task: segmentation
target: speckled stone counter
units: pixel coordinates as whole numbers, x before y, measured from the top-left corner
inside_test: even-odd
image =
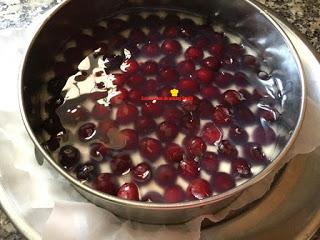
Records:
[[[261,3],[275,11],[281,16],[283,17],[294,26],[309,40],[320,54],[320,0],[257,0]],[[34,0],[30,1],[26,0],[0,0],[0,29],[19,27],[25,27],[31,22],[33,17],[44,12],[52,6],[61,1],[62,0]],[[22,235],[18,233],[18,232],[0,208],[0,239],[9,240],[13,240],[24,239]],[[314,238],[314,240],[320,240],[320,231]],[[30,2],[32,2],[33,11],[30,11]],[[22,22],[21,19],[25,19]]]

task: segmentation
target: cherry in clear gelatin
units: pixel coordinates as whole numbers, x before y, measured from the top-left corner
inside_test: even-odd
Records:
[[[187,158],[179,162],[179,172],[181,176],[187,180],[191,180],[197,178],[200,174],[200,167],[198,163],[199,162],[197,162],[191,158]]]
[[[80,140],[81,141],[85,142],[90,140],[95,136],[96,132],[96,127],[94,123],[87,123],[81,126],[80,127],[78,131],[78,135]]]
[[[207,172],[207,173],[212,174],[218,171],[220,163],[220,161],[217,154],[213,152],[206,152],[201,159],[200,164],[201,162],[201,168]]]
[[[187,153],[191,156],[202,156],[206,150],[207,148],[207,146],[203,139],[199,137],[186,137],[183,142]]]
[[[118,191],[117,196],[120,198],[128,200],[139,201],[139,190],[136,184],[134,183],[126,183],[122,185]]]
[[[162,146],[160,141],[156,139],[148,137],[146,138],[142,138],[144,139],[140,140],[139,148],[140,150],[140,154],[147,159],[153,161],[160,157],[162,150]]]
[[[92,183],[93,188],[99,191],[112,195],[116,195],[118,189],[118,185],[113,175],[109,173],[103,173],[99,175],[98,176]]]
[[[144,184],[150,181],[152,176],[152,169],[150,165],[144,162],[143,162],[139,164],[132,169],[132,175],[134,182],[136,182],[138,184]]]
[[[169,142],[173,141],[176,137],[179,131],[178,127],[176,124],[168,122],[165,121],[165,122],[160,123],[157,130],[157,135],[160,140],[164,142]]]
[[[76,166],[80,161],[80,151],[76,148],[70,145],[66,145],[60,149],[58,156],[58,161],[59,163],[64,169],[69,170]]]
[[[210,197],[212,194],[212,189],[210,183],[203,179],[199,178],[190,182],[190,183],[187,189],[187,195],[189,200],[201,200]]]
[[[174,203],[183,202],[185,199],[185,193],[183,189],[179,185],[175,185],[166,188],[164,193],[164,197],[163,197],[165,202],[168,203]]]
[[[229,174],[222,172],[216,172],[212,177],[210,181],[212,186],[213,186],[213,190],[219,193],[222,193],[227,191],[235,187],[236,186],[235,181]]]
[[[173,163],[178,163],[183,160],[184,155],[184,151],[182,148],[182,147],[175,143],[169,143],[164,149],[164,155],[165,159],[168,163],[175,164]]]
[[[117,175],[122,175],[126,174],[131,170],[132,166],[132,161],[130,156],[128,155],[119,155],[117,156],[116,156],[111,160],[110,165],[112,172]]]
[[[163,165],[162,165],[157,168],[154,175],[154,179],[157,184],[163,187],[170,186],[174,185],[176,181],[177,177],[177,171],[174,166],[167,164]]]

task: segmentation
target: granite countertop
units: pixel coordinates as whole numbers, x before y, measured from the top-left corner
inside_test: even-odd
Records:
[[[282,16],[294,26],[309,40],[320,54],[320,0],[257,0],[261,3],[272,9]],[[51,0],[53,1],[38,0],[32,1],[35,8],[31,15],[28,6],[29,5],[27,0],[0,0],[0,15],[1,19],[0,26],[0,30],[11,27],[24,27],[28,25],[34,16],[42,13],[61,0]],[[0,207],[0,239],[11,240],[24,239],[22,235],[17,231]],[[314,240],[320,240],[320,231],[314,238]],[[19,21],[19,17],[25,19],[23,22]]]

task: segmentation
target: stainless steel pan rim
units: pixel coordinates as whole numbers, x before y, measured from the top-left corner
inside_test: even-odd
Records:
[[[29,45],[28,50],[24,56],[19,79],[19,100],[20,110],[24,124],[36,148],[51,165],[70,182],[78,188],[97,197],[115,204],[123,206],[130,206],[139,209],[143,209],[167,211],[181,209],[181,210],[185,209],[201,207],[213,203],[218,202],[223,199],[233,196],[264,179],[268,175],[276,168],[278,163],[286,154],[293,144],[298,134],[302,124],[306,106],[306,93],[304,73],[300,59],[292,43],[285,32],[283,30],[266,11],[259,7],[254,1],[248,0],[242,0],[251,5],[269,21],[270,21],[283,37],[293,56],[298,67],[302,91],[301,107],[298,122],[288,142],[276,159],[265,169],[255,177],[240,185],[224,193],[210,197],[206,199],[180,203],[170,204],[146,203],[126,200],[99,192],[81,183],[66,172],[51,158],[38,141],[33,131],[27,118],[23,103],[23,77],[26,67],[26,60],[31,49],[33,43],[42,29],[43,29],[50,18],[68,3],[73,0],[66,0],[48,15],[37,31]]]

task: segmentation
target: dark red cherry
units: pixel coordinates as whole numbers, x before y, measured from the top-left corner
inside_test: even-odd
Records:
[[[245,51],[245,50],[242,45],[237,44],[233,43],[232,44],[228,44],[225,48],[225,55],[227,56],[236,57],[240,57]]]
[[[99,175],[98,176],[92,183],[93,188],[99,191],[112,195],[116,195],[118,187],[117,183],[112,174],[108,173],[103,173]]]
[[[218,147],[218,152],[227,158],[234,158],[238,156],[238,151],[236,147],[232,144],[231,144],[229,140],[222,140]]]
[[[116,91],[118,92],[116,96],[112,97],[110,101],[112,105],[119,105],[123,103],[124,103],[128,96],[128,92],[125,88],[121,88]]]
[[[170,25],[166,27],[163,32],[163,35],[168,38],[176,38],[178,35],[179,34],[177,26],[171,25]]]
[[[128,200],[139,201],[139,190],[136,184],[132,183],[126,183],[122,185],[118,191],[117,196],[120,198]]]
[[[170,97],[172,96],[171,93],[172,88],[168,86],[166,86],[164,87],[159,89],[157,92],[158,95],[156,96],[163,97]]]
[[[199,61],[203,59],[204,53],[203,55],[203,50],[199,48],[194,47],[190,47],[186,50],[185,55],[186,59],[194,60],[195,61]]]
[[[232,119],[232,117],[231,113],[229,109],[221,105],[216,106],[213,111],[212,118],[214,123],[220,125],[225,125],[230,123]]]
[[[81,181],[91,181],[96,178],[96,177],[99,173],[99,168],[97,164],[93,162],[89,162],[82,164],[78,166],[77,166],[75,170],[77,179],[78,179]]]
[[[163,38],[163,37],[160,32],[157,31],[157,29],[150,29],[149,33],[147,35],[147,41],[149,41],[151,43],[156,42],[154,43],[160,42]]]
[[[144,74],[151,75],[153,75],[157,73],[158,71],[158,65],[155,61],[149,60],[147,61],[141,65],[141,70],[142,70]]]
[[[182,117],[181,122],[182,131],[187,134],[195,134],[198,132],[200,125],[200,119],[197,115],[196,113],[188,112],[189,113],[185,113]]]
[[[181,92],[183,94],[185,94],[185,96],[188,96],[188,94],[192,94],[190,95],[197,93],[199,90],[199,86],[197,82],[197,81],[190,79],[182,79],[178,82],[177,87]]]
[[[201,168],[207,172],[207,173],[212,174],[218,171],[220,163],[220,162],[218,158],[217,154],[216,154],[212,152],[205,152],[200,162],[201,164]]]
[[[162,81],[167,84],[172,84],[172,83],[177,81],[179,77],[179,75],[177,71],[173,68],[167,67],[169,68],[164,68],[159,71],[159,74]]]
[[[240,72],[236,72],[238,73],[235,73],[234,78],[234,80],[233,78],[235,84],[242,87],[245,87],[249,85],[249,82],[247,77],[244,73]]]
[[[233,75],[229,73],[225,72],[219,72],[216,76],[214,82],[218,87],[225,88],[231,85],[231,84],[233,80]]]
[[[273,143],[275,143],[276,139],[276,135],[274,131],[271,127],[267,126],[259,125],[261,126],[256,127],[253,133],[253,140],[256,142],[261,144],[262,145],[269,145]]]
[[[213,56],[217,58],[220,58],[223,54],[224,48],[222,44],[218,43],[213,43],[215,44],[210,45],[208,48],[209,53]]]
[[[203,140],[202,138],[198,137],[186,137],[184,140],[184,144],[187,154],[189,154],[191,156],[202,156],[206,150],[207,148],[206,144]]]
[[[120,67],[122,71],[126,73],[133,74],[137,73],[138,69],[139,71],[139,66],[138,62],[133,59],[130,59],[126,61],[120,66],[122,67]]]
[[[162,165],[157,168],[154,175],[154,179],[157,184],[164,187],[167,186],[171,186],[175,184],[177,177],[177,171],[172,165],[166,164],[164,165]]]
[[[171,143],[167,145],[164,150],[164,157],[167,162],[172,164],[177,163],[183,160],[184,155],[184,151],[179,145],[174,143]]]
[[[159,66],[163,68],[172,67],[176,65],[176,61],[174,57],[175,56],[166,56],[162,58],[161,58],[159,62]]]
[[[157,132],[156,132],[159,139],[160,140],[164,142],[170,142],[174,140],[178,134],[179,130],[177,125],[173,123],[164,121],[165,122],[160,123],[158,127]]]
[[[156,123],[152,118],[144,116],[140,116],[136,119],[135,124],[135,129],[141,134],[148,134],[152,132],[156,129]]]
[[[212,104],[209,100],[205,99],[201,99],[203,100],[200,100],[198,108],[199,115],[201,119],[211,119],[213,110],[214,110],[214,108]]]
[[[223,58],[222,56],[221,62],[222,68],[229,70],[235,70],[237,68],[238,64],[239,63],[237,58],[235,57],[228,56],[224,56]]]
[[[131,75],[127,80],[127,84],[132,88],[136,88],[140,87],[144,84],[145,80],[145,79],[142,75],[138,74],[133,74],[135,75]]]
[[[127,150],[133,150],[137,148],[138,146],[138,134],[135,130],[131,129],[124,129],[120,131],[120,135],[123,139],[125,143],[125,147],[123,147]]]
[[[128,104],[121,104],[118,109],[116,114],[116,118],[117,122],[124,124],[130,123],[131,122],[135,120],[138,114],[138,110],[137,109],[134,105]]]
[[[100,119],[105,119],[109,118],[110,114],[110,108],[105,106],[106,105],[100,104],[97,103],[93,108],[91,114],[92,112],[92,116],[97,119],[102,120]]]
[[[160,47],[155,43],[147,43],[147,44],[143,46],[142,51],[143,54],[148,57],[155,57],[159,55],[160,53]]]
[[[193,61],[191,60],[185,60],[181,62],[177,65],[177,69],[178,71],[181,75],[190,76],[195,70],[195,65]]]
[[[132,173],[133,180],[138,184],[144,184],[150,181],[152,176],[152,170],[150,165],[144,162],[139,164],[133,168],[131,173]]]
[[[242,145],[246,143],[247,142],[249,137],[248,134],[245,129],[242,128],[238,126],[235,125],[230,128],[228,136],[234,143]]]
[[[205,98],[209,100],[218,99],[220,96],[220,92],[219,88],[218,88],[214,86],[209,85],[207,86],[202,87],[200,93],[201,91],[201,95]]]
[[[79,127],[78,134],[80,141],[84,141],[85,142],[91,140],[96,134],[96,127],[94,123],[87,123]]]
[[[179,164],[179,172],[182,177],[188,180],[191,180],[196,178],[199,177],[200,173],[200,167],[198,163],[199,162],[197,162],[191,158],[187,158],[189,159],[183,159]]]
[[[210,182],[213,187],[214,191],[215,191],[219,193],[225,192],[235,187],[236,185],[234,180],[229,174],[222,172],[218,172],[213,175]]]
[[[210,197],[212,194],[212,189],[209,182],[203,179],[199,178],[190,182],[190,185],[189,183],[186,193],[187,191],[187,196],[189,200],[201,200]]]
[[[181,119],[183,115],[183,113],[180,109],[173,107],[169,107],[171,108],[166,108],[164,111],[163,116],[166,121],[169,122],[173,123],[178,124],[181,122]]]
[[[239,158],[232,160],[231,165],[232,163],[231,170],[232,168],[232,172],[235,176],[239,176],[244,178],[248,178],[252,177],[251,167],[249,163],[244,159],[240,158]]]
[[[200,102],[199,98],[198,98],[195,96],[191,97],[193,98],[184,99],[182,100],[181,105],[183,109],[184,110],[188,112],[193,112],[197,110],[199,106]]]
[[[153,191],[151,191],[147,193],[142,197],[141,201],[145,202],[162,203],[163,203],[164,200],[161,194],[157,192]]]
[[[153,138],[147,137],[148,138],[143,138],[140,142],[139,146],[140,152],[141,155],[149,160],[153,161],[160,157],[162,150],[162,146],[160,141]]]
[[[163,42],[161,46],[161,51],[162,49],[163,54],[168,55],[178,55],[181,51],[182,48],[179,42],[175,40],[168,39]]]
[[[222,140],[223,136],[223,131],[213,123],[209,123],[205,124],[202,130],[202,135],[201,133],[202,138],[207,144],[214,145],[218,145],[221,140]]]
[[[166,188],[164,194],[164,201],[167,203],[174,203],[183,202],[185,199],[185,193],[181,186],[175,185]]]
[[[124,175],[128,173],[131,170],[132,166],[132,161],[129,155],[120,155],[116,156],[111,160],[110,165],[112,172],[117,175]]]
[[[111,156],[112,151],[103,144],[101,143],[94,143],[90,145],[90,157],[91,157],[96,160],[101,161],[106,159],[108,157],[106,156]]]
[[[158,117],[162,114],[163,108],[161,104],[162,103],[156,102],[146,102],[142,107],[141,112],[142,110],[142,114],[147,116],[154,117],[154,118]]]
[[[267,162],[267,158],[260,144],[256,143],[248,143],[244,145],[244,155],[246,159],[255,163],[265,164]]]
[[[208,68],[214,71],[217,71],[220,67],[221,66],[220,59],[215,57],[211,57],[213,56],[209,57],[208,57],[202,60],[201,65],[206,68]]]
[[[70,170],[76,166],[80,161],[80,151],[76,148],[70,145],[66,145],[61,148],[58,155],[58,161],[59,163],[64,169],[69,170]]]
[[[198,69],[195,73],[195,75],[200,84],[210,84],[213,80],[214,82],[215,77],[215,73],[211,69],[202,67],[204,68],[202,68]]]
[[[158,89],[158,81],[154,79],[151,79],[147,80],[144,84],[143,89],[145,90],[145,94],[147,95],[151,95],[155,94]]]
[[[131,103],[136,104],[142,104],[142,100],[143,94],[142,90],[138,89],[131,89],[128,94],[128,99]]]
[[[227,105],[231,106],[235,106],[240,104],[243,98],[241,94],[238,91],[234,90],[226,90],[222,95],[222,101]]]

